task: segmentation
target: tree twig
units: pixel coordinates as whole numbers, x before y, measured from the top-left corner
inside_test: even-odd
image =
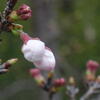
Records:
[[[100,87],[100,86],[97,82],[95,83],[94,84],[94,85],[90,87],[86,93],[79,99],[81,100],[87,100],[91,95],[95,93],[96,89],[99,89]]]
[[[7,30],[5,31],[9,31],[8,28],[8,27],[11,23],[8,21],[7,16],[9,16],[9,15],[13,10],[14,7],[17,2],[17,0],[7,0],[6,6],[4,10],[0,15],[0,34],[1,32]]]
[[[14,7],[17,2],[17,0],[7,0],[6,8],[5,8],[3,12],[3,16],[4,18],[9,15],[12,11]]]

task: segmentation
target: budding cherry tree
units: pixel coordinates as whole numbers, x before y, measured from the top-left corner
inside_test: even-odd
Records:
[[[29,33],[24,32],[23,27],[22,25],[16,23],[17,20],[27,20],[32,17],[32,12],[31,8],[27,5],[26,4],[22,4],[17,10],[14,10],[14,7],[17,2],[17,0],[8,0],[7,2],[7,6],[3,12],[1,12],[0,19],[0,33],[4,32],[3,31],[7,32],[12,33],[19,36],[19,39],[21,39],[23,43],[21,50],[24,58],[29,62],[33,64],[37,68],[33,68],[29,69],[29,72],[31,75],[35,80],[38,86],[40,87],[49,94],[49,99],[52,100],[55,93],[56,93],[63,87],[67,88],[66,89],[65,94],[70,97],[71,100],[76,100],[76,97],[80,90],[76,83],[77,83],[74,77],[72,75],[67,81],[66,78],[60,77],[62,78],[56,78],[52,77],[56,74],[55,71],[56,63],[56,59],[54,54],[51,48],[47,47],[46,44],[40,38],[36,37],[32,37],[27,34]],[[81,97],[80,96],[80,100],[86,100],[97,91],[100,87],[100,76],[96,76],[97,69],[99,68],[99,63],[95,61],[91,60],[89,60],[86,65],[86,72],[84,76],[85,84],[89,85],[88,86],[88,88],[85,94]],[[17,58],[13,58],[15,59],[11,59],[5,62],[0,64],[0,73],[3,73],[1,74],[8,72],[9,67],[17,61]],[[43,74],[42,76],[42,71],[43,71],[49,74],[47,74],[47,79]],[[99,91],[100,94],[100,89]]]

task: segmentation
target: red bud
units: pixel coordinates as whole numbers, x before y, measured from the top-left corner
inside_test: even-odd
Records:
[[[32,15],[32,11],[30,7],[25,4],[21,5],[17,11],[17,13],[20,17],[21,19],[25,20],[29,19]]]
[[[92,71],[96,71],[99,66],[98,62],[91,60],[89,60],[86,65],[88,69],[88,70]]]
[[[36,77],[36,76],[40,75],[40,70],[36,68],[32,69],[29,70],[31,71],[29,71],[32,76],[32,77]]]
[[[54,85],[58,87],[60,86],[64,86],[65,84],[66,83],[64,78],[60,78],[62,79],[58,79],[54,80]]]
[[[60,81],[61,86],[65,85],[65,83],[66,83],[64,78],[61,78]]]

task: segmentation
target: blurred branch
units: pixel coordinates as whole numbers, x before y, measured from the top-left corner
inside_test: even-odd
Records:
[[[96,82],[92,85],[94,86],[90,86],[90,87],[86,93],[79,99],[82,100],[86,100],[92,95],[96,93],[99,93],[95,90],[98,89],[100,89],[100,84]],[[99,92],[100,93],[100,90]]]

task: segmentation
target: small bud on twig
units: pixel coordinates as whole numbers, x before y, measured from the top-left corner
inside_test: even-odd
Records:
[[[88,70],[93,71],[91,72],[95,72],[99,66],[98,62],[91,60],[89,60],[86,65]]]
[[[30,7],[24,4],[20,6],[18,10],[14,11],[13,10],[9,16],[8,15],[8,20],[11,22],[18,20],[28,20],[32,15],[32,11]]]
[[[45,80],[43,76],[41,75],[40,70],[35,68],[36,69],[30,69],[30,71],[29,71],[32,76],[35,80],[39,86],[43,87],[45,84]]]

